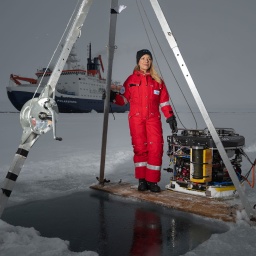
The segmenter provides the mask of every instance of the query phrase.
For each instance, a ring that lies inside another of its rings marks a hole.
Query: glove
[[[114,102],[116,94],[118,93],[114,92],[111,90],[110,93],[110,102]],[[106,91],[104,90],[102,94],[102,100],[105,100],[106,96]]]
[[[177,133],[178,131],[176,118],[174,115],[170,117],[166,120],[167,124],[168,122],[172,131],[172,133]]]
[[[117,92],[115,92],[111,90],[110,93],[110,102],[113,102],[111,103],[115,102],[115,99]]]

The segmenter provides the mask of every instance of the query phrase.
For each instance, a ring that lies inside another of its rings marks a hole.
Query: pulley
[[[56,124],[59,111],[58,112],[58,107],[54,99],[50,98],[33,98],[26,103],[21,110],[20,117],[20,122],[23,129],[23,135],[22,140],[25,140],[27,136],[25,135],[32,132],[39,135],[44,134],[53,129],[53,135],[54,139],[59,140],[63,140],[56,136],[55,124]]]

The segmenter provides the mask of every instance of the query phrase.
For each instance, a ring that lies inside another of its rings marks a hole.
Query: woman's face
[[[150,55],[146,54],[144,55],[143,55],[140,59],[138,64],[140,68],[141,71],[146,72],[150,69],[152,63],[152,59],[151,59]]]

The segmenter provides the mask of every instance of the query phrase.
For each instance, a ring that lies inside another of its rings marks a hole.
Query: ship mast
[[[89,45],[89,55],[87,59],[87,73],[88,71],[93,69],[92,66],[91,51],[91,42]]]

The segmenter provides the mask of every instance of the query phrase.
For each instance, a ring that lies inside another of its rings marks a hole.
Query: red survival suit
[[[161,120],[159,109],[160,107],[166,119],[174,115],[169,100],[169,94],[163,81],[159,85],[151,76],[149,72],[145,74],[139,71],[134,71],[133,74],[128,77],[123,86],[121,94],[116,94],[114,104],[123,105],[130,103],[130,111],[128,117],[131,137],[134,150],[135,178],[140,179],[145,179],[150,182],[158,182],[160,181],[163,150],[163,136]]]
[[[133,241],[129,256],[157,256],[162,255],[162,231],[161,220],[160,216],[152,211],[148,211],[138,208],[135,214],[135,221],[133,231]]]

